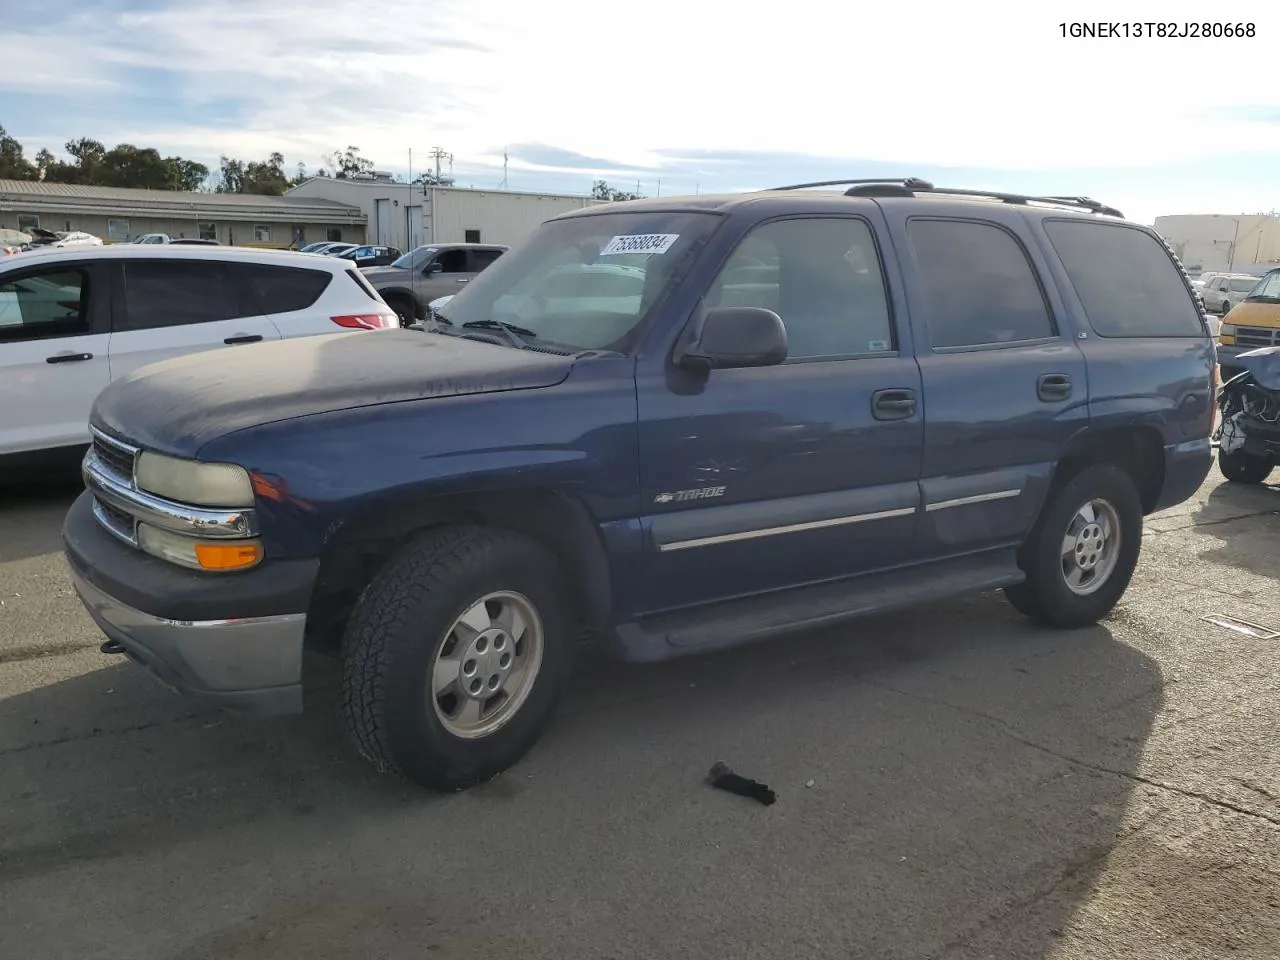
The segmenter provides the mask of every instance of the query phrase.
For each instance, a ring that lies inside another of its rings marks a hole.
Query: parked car
[[[173,238],[167,242],[172,245],[212,246],[221,246],[217,240],[200,238]]]
[[[402,256],[401,251],[393,247],[373,245],[364,245],[334,255],[340,258],[349,260],[361,268],[384,266],[390,265]]]
[[[327,245],[321,252],[322,255],[327,256],[334,257],[353,249],[359,245],[352,243],[339,242]]]
[[[127,653],[179,690],[234,708],[276,713],[300,709],[303,649],[331,650],[343,659],[342,705],[359,750],[376,765],[433,788],[459,789],[488,779],[520,759],[551,717],[584,635],[630,662],[698,654],[960,594],[1001,589],[1018,610],[1050,628],[1081,628],[1107,616],[1125,591],[1139,558],[1145,515],[1189,499],[1212,465],[1213,346],[1176,257],[1154,232],[1095,202],[978,195],[913,181],[851,185],[848,195],[789,188],[735,196],[617,202],[558,215],[450,299],[435,332],[296,340],[244,352],[157,364],[105,390],[93,407],[94,446],[84,462],[88,488],[65,517],[64,542],[76,590],[117,653]],[[568,272],[590,280],[542,304],[523,295]],[[640,287],[608,268],[616,258],[643,270]]]
[[[1223,384],[1220,394],[1220,417],[1218,462],[1221,473],[1228,481],[1244,484],[1262,484],[1280,462],[1280,345],[1241,352],[1233,359],[1241,371]]]
[[[321,253],[327,248],[338,243],[334,241],[321,241],[307,244],[299,248],[298,252],[309,253]]]
[[[1245,371],[1238,359],[1243,353],[1261,348],[1280,347],[1280,267],[1255,280],[1255,285],[1222,320],[1218,333],[1217,353],[1222,379],[1225,381]]]
[[[495,262],[510,248],[504,245],[454,243],[422,246],[400,257],[387,267],[364,270],[364,275],[398,314],[403,327],[426,318],[426,305],[437,298],[455,293]]]
[[[398,326],[395,316],[352,265],[284,252],[222,248],[120,245],[58,250],[0,260],[0,460],[48,454],[89,444],[88,411],[100,390],[149,363],[219,347],[354,330]]]
[[[1257,283],[1259,278],[1250,274],[1217,273],[1208,275],[1201,293],[1207,311],[1224,317],[1235,303],[1239,303],[1244,297]]]
[[[172,241],[166,233],[149,233],[140,235],[129,241],[131,244],[152,245],[160,244],[161,245],[168,244]]]

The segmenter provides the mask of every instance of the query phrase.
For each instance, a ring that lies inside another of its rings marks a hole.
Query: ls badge
[[[713,498],[723,496],[726,490],[726,486],[718,486],[714,487],[704,487],[657,494],[654,499],[654,503],[662,503],[681,502],[693,500]]]

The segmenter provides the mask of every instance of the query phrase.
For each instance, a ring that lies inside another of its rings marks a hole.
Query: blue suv
[[[103,391],[92,412],[93,445],[83,462],[87,488],[65,519],[64,545],[78,594],[107,637],[103,650],[129,655],[177,690],[240,710],[267,714],[301,709],[303,649],[331,650],[343,660],[343,706],[356,746],[374,764],[432,788],[460,789],[498,774],[526,753],[552,714],[582,638],[593,636],[626,661],[655,661],[735,646],[964,593],[1001,589],[1016,608],[1045,627],[1076,628],[1105,618],[1125,591],[1139,558],[1144,515],[1190,498],[1211,464],[1215,355],[1206,322],[1178,260],[1153,231],[1092,200],[950,190],[913,179],[809,184],[742,195],[667,198],[601,205],[556,217],[475,279],[420,330],[391,330],[299,339],[184,357],[135,371]]]

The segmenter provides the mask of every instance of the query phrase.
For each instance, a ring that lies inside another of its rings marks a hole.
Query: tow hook
[[[100,645],[100,653],[108,655],[122,655],[126,653],[125,647],[115,640],[108,639]]]

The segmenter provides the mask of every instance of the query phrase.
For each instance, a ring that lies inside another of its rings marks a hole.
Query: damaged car
[[[1237,366],[1244,370],[1223,384],[1219,393],[1221,424],[1218,433],[1220,471],[1230,482],[1258,484],[1266,480],[1280,461],[1280,347],[1269,347],[1241,353],[1234,358]]]

